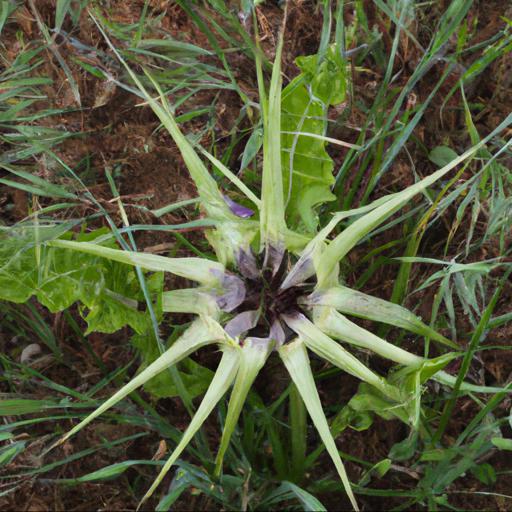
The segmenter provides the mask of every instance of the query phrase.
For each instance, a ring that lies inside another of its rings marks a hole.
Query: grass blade
[[[318,274],[318,289],[325,288],[331,284],[331,276],[338,263],[363,237],[406,204],[416,195],[441,178],[455,167],[473,155],[493,137],[507,127],[512,121],[512,113],[494,130],[477,144],[473,146],[451,162],[429,176],[401,192],[377,208],[354,222],[335,238],[319,259]]]

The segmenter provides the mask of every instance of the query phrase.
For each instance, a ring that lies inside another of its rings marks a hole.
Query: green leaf
[[[53,227],[42,227],[37,228],[15,229],[0,234],[0,298],[14,302],[25,302],[33,295],[53,313],[67,309],[77,301],[80,305],[79,309],[88,324],[87,334],[93,331],[112,333],[129,324],[138,333],[146,332],[151,325],[148,313],[140,306],[145,300],[135,271],[132,266],[110,260],[91,254],[68,251],[38,244],[54,234],[60,234]],[[163,273],[156,273],[146,279],[149,293],[154,300],[154,307],[159,318],[161,314],[161,296],[163,285]],[[108,232],[105,228],[87,234],[83,233],[78,235],[76,244],[86,243]],[[71,237],[70,233],[63,236]]]
[[[396,402],[391,400],[373,387],[365,383],[361,383],[356,394],[349,402],[348,406],[354,411],[360,414],[365,413],[374,413],[386,420],[389,420],[397,418],[406,424],[410,424],[408,411],[403,407],[397,406]]]
[[[249,138],[245,146],[241,161],[240,168],[241,173],[254,159],[260,150],[262,146],[263,142],[263,132],[261,127],[257,127],[259,128],[254,129]]]
[[[20,454],[25,448],[26,443],[23,441],[19,441],[0,448],[0,467],[1,467],[10,463],[14,460],[16,456]]]
[[[392,459],[387,458],[380,461],[373,466],[365,472],[358,483],[359,486],[365,486],[372,480],[373,476],[377,476],[377,478],[381,478],[390,470],[392,463]]]
[[[338,286],[312,296],[310,303],[322,306],[331,306],[343,313],[370,320],[381,322],[405,329],[420,335],[431,338],[452,348],[459,348],[456,344],[449,340],[427,325],[417,316],[405,308],[401,306],[385,300],[371,296],[344,286]]]
[[[420,366],[403,368],[392,373],[389,377],[389,381],[395,384],[402,389],[407,390],[407,392],[413,392],[415,389],[416,376],[419,375],[419,383],[422,384],[432,378],[442,370],[447,364],[460,355],[456,353],[448,353],[436,358],[428,359],[423,359],[423,360]]]
[[[495,483],[497,479],[496,471],[494,469],[489,463],[479,464],[474,466],[470,468],[470,473],[478,479],[482,484],[487,485],[491,485]]]
[[[327,420],[323,411],[317,389],[314,380],[309,360],[304,342],[300,338],[283,346],[279,349],[279,354],[286,368],[298,390],[302,398],[310,416],[331,458],[335,465],[346,492],[354,509],[359,511],[351,486],[334,440],[331,434]]]
[[[424,359],[390,343],[352,322],[332,308],[320,306],[316,306],[313,312],[315,324],[326,334],[350,344],[368,349],[385,358],[407,366],[412,366],[416,367],[422,363]]]
[[[399,390],[386,383],[385,379],[378,375],[368,368],[349,352],[324,333],[320,328],[310,321],[301,314],[293,317],[290,315],[284,317],[288,326],[301,337],[308,348],[327,361],[359,379],[370,384],[380,390],[386,395],[391,397],[396,400],[400,400],[400,395]]]
[[[507,438],[495,437],[491,439],[492,444],[498,448],[499,450],[503,450],[512,451],[512,439]]]
[[[276,494],[281,493],[288,492],[299,500],[302,506],[304,511],[311,512],[327,512],[327,510],[319,500],[314,496],[298,486],[290,482],[284,481],[275,492]]]
[[[448,147],[444,146],[438,146],[431,151],[428,156],[431,161],[439,167],[445,166],[458,157],[458,154],[452,149]]]
[[[325,135],[327,124],[327,110],[329,106],[338,104],[345,100],[346,80],[346,63],[339,52],[333,44],[327,51],[320,63],[318,55],[297,58],[296,62],[301,72],[282,92],[281,150],[285,197],[288,199],[286,211],[291,227],[310,234],[315,233],[318,223],[318,217],[315,211],[315,207],[336,198],[330,190],[335,181],[333,174],[334,163],[325,149],[326,141],[321,137]],[[319,135],[319,139],[310,135]],[[304,132],[309,135],[299,135]]]
[[[411,430],[409,436],[404,440],[400,442],[393,445],[389,453],[389,457],[393,460],[399,461],[403,461],[411,459],[415,454],[418,443],[418,432],[415,430]]]
[[[60,480],[60,483],[81,483],[112,479],[117,477],[131,467],[135,465],[155,465],[160,464],[155,461],[141,460],[129,460],[113,464],[82,476],[75,479],[66,479]]]
[[[58,247],[64,249],[68,249],[106,258],[126,264],[140,267],[146,270],[169,272],[191,280],[198,281],[207,284],[216,283],[220,276],[224,274],[224,266],[219,263],[213,261],[195,257],[185,258],[170,258],[142,252],[135,252],[109,248],[98,244],[83,242],[78,242],[63,240],[54,240],[46,243],[52,247]]]

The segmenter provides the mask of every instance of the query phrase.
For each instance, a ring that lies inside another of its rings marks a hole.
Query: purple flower
[[[254,215],[254,211],[244,206],[237,203],[227,196],[228,195],[223,194],[223,197],[226,203],[232,212],[239,217],[244,218],[248,218]]]

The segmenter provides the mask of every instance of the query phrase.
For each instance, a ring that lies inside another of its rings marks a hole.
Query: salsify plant
[[[281,73],[280,64],[283,38],[280,34],[268,94],[264,84],[261,61],[256,62],[263,127],[263,164],[260,198],[216,158],[204,150],[199,150],[253,205],[252,209],[239,205],[224,194],[191,143],[180,130],[166,97],[148,72],[146,76],[160,94],[155,98],[107,40],[147,102],[174,140],[197,187],[202,207],[214,224],[205,234],[217,257],[216,261],[194,257],[172,258],[105,247],[97,243],[56,240],[45,242],[50,246],[84,252],[151,271],[165,271],[196,283],[194,287],[163,292],[162,303],[164,312],[192,314],[196,317],[171,347],[70,431],[53,446],[60,444],[156,375],[206,345],[217,345],[222,352],[221,360],[204,397],[181,440],[169,457],[141,503],[148,499],[221,399],[232,388],[224,426],[215,464],[215,474],[220,475],[225,454],[250,388],[272,351],[277,351],[299,394],[335,466],[354,509],[357,503],[323,410],[315,384],[308,353],[313,353],[372,387],[398,407],[405,407],[412,425],[417,411],[407,408],[411,392],[399,379],[386,378],[373,371],[347,350],[346,345],[365,348],[403,367],[420,384],[429,377],[452,386],[455,380],[440,369],[455,353],[446,355],[436,364],[394,345],[352,322],[348,317],[353,316],[394,325],[456,349],[457,345],[426,325],[415,314],[400,306],[346,287],[340,281],[340,263],[350,250],[373,230],[423,191],[481,148],[488,140],[510,122],[508,118],[490,135],[442,168],[403,191],[389,195],[360,208],[335,214],[327,225],[311,236],[296,226],[288,226],[281,157]],[[355,219],[333,239],[331,235],[342,219]]]

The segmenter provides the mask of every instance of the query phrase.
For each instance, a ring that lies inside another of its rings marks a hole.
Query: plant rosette
[[[288,213],[284,189],[288,179],[283,178],[281,142],[281,94],[282,82],[280,65],[283,37],[279,39],[268,95],[263,84],[261,62],[256,59],[263,129],[263,160],[261,196],[257,197],[236,175],[205,150],[200,151],[246,198],[251,207],[239,205],[222,192],[198,153],[178,127],[166,97],[148,71],[145,75],[159,93],[157,98],[150,94],[110,42],[100,26],[104,36],[148,104],[174,140],[197,187],[203,210],[215,226],[207,230],[207,237],[217,257],[217,261],[199,258],[172,258],[111,248],[92,242],[79,242],[60,239],[44,242],[47,246],[82,252],[152,271],[168,272],[198,283],[195,287],[162,292],[162,310],[169,313],[189,313],[197,317],[178,339],[158,358],[52,446],[59,445],[157,374],[205,346],[215,344],[222,350],[222,358],[201,403],[179,443],[169,457],[141,503],[148,499],[224,395],[232,388],[224,427],[216,460],[215,474],[220,475],[224,456],[250,388],[272,351],[277,351],[297,390],[335,466],[354,509],[357,503],[321,404],[307,352],[311,352],[369,385],[403,412],[396,416],[406,419],[414,429],[418,422],[416,398],[421,384],[430,378],[452,386],[456,380],[441,370],[457,353],[451,352],[435,360],[425,359],[394,345],[352,322],[348,317],[353,316],[397,326],[456,350],[457,345],[423,323],[421,319],[403,307],[346,287],[340,281],[340,263],[350,250],[373,230],[419,194],[479,150],[497,133],[511,123],[511,115],[491,134],[436,172],[400,192],[386,196],[364,207],[335,214],[325,227],[312,233],[312,216],[308,216],[307,229],[297,220],[288,224]],[[350,345],[371,351],[403,367],[388,378],[378,375],[343,346]],[[353,220],[332,239],[331,234],[343,219]],[[472,390],[470,384],[463,384],[461,389]]]

